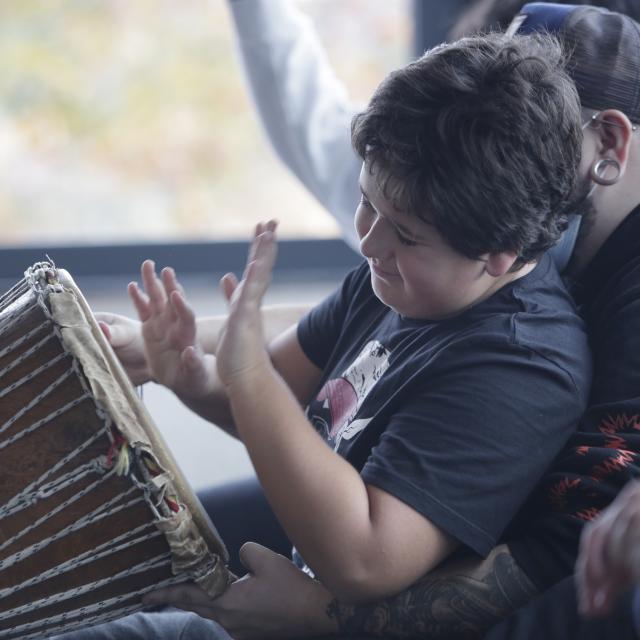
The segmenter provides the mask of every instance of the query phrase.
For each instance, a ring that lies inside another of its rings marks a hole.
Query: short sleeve
[[[370,279],[368,266],[366,262],[350,272],[337,289],[303,317],[298,324],[297,336],[303,350],[309,359],[320,369],[324,369],[345,327],[345,321],[349,314],[350,310],[364,294],[369,285]]]
[[[586,404],[586,393],[576,389],[573,378],[542,356],[505,340],[497,344],[462,343],[448,352],[447,363],[436,368],[391,418],[362,471],[364,481],[387,491],[412,507],[436,525],[479,554],[486,555],[498,541],[505,528],[570,435]]]

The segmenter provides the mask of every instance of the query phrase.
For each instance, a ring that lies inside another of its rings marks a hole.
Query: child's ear
[[[485,269],[488,274],[493,277],[500,277],[506,274],[511,268],[517,259],[517,254],[512,251],[506,251],[488,255],[486,259]]]

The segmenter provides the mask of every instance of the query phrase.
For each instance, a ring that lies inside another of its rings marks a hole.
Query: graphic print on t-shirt
[[[369,341],[360,353],[341,375],[341,377],[328,380],[320,391],[314,402],[310,405],[308,414],[315,427],[333,448],[337,450],[342,439],[348,440],[364,429],[369,422],[370,418],[354,420],[355,416],[370,392],[389,366],[389,352],[379,341]]]

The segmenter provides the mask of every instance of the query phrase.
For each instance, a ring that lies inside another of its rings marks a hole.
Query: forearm
[[[393,638],[427,637],[433,640],[457,638],[481,638],[488,629],[533,598],[538,592],[518,566],[505,545],[500,545],[485,559],[473,556],[446,563],[398,595],[369,604],[347,605],[326,594],[323,600],[326,605],[324,615],[329,619],[324,627],[325,632],[338,632],[348,636],[364,634],[376,637]]]
[[[290,539],[320,580],[332,591],[351,601],[379,597],[398,590],[417,579],[421,573],[409,577],[397,568],[409,565],[406,556],[398,563],[398,558],[409,551],[380,538],[369,496],[369,490],[358,472],[323,441],[307,420],[298,402],[276,372],[272,369],[240,383],[231,385],[228,390],[232,411],[238,431],[245,444],[269,501]]]
[[[261,311],[265,338],[265,343],[269,344],[274,338],[296,323],[306,313],[310,310],[313,305],[309,303],[296,305],[292,304],[272,305],[263,307]],[[197,318],[197,324],[198,340],[205,353],[212,354],[216,353],[220,332],[227,319],[226,315]]]
[[[181,402],[204,419],[218,427],[233,437],[241,438],[237,431],[226,392],[223,386],[216,377],[216,385],[207,396],[200,398],[191,398],[183,395],[175,394]]]
[[[215,424],[235,437],[239,437],[235,424],[224,385],[220,382],[214,357],[210,362],[210,370],[209,375],[212,382],[212,388],[206,397],[196,399],[178,395],[181,401],[192,410],[205,419]],[[290,328],[312,307],[308,303],[298,305],[272,305],[262,309],[262,321],[265,340],[267,344]],[[215,354],[221,329],[226,322],[227,316],[212,316],[197,319],[199,343],[204,352],[210,355]]]

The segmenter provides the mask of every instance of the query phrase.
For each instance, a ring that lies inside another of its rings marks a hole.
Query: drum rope
[[[49,579],[119,552],[141,543],[163,535],[152,523],[148,522],[122,534],[79,555],[51,568],[16,585],[0,589],[0,598],[4,598]],[[153,530],[145,535],[136,535],[153,526]]]
[[[17,639],[26,640],[22,633],[30,631],[35,628],[53,625],[59,623],[66,623],[68,619],[81,617],[85,618],[112,606],[116,606],[129,599],[142,596],[163,587],[179,584],[189,581],[185,576],[169,578],[131,592],[117,596],[86,606],[36,621],[16,626],[6,630],[0,630],[0,639],[9,638],[13,636]],[[122,617],[126,608],[131,612],[142,609],[142,605],[138,604],[133,607],[122,608],[115,617]],[[54,629],[49,628],[43,637],[48,637],[53,629],[57,632],[69,630],[67,626],[61,626]],[[81,621],[80,626],[86,626],[86,619]],[[37,633],[34,637],[39,637]],[[108,613],[116,613],[111,611]]]
[[[113,508],[111,512],[104,512],[124,496],[132,492],[132,488],[110,500],[88,514],[50,536],[31,545],[0,561],[0,570],[7,568],[38,552],[52,543],[82,528],[86,525],[96,522],[112,515],[143,501],[144,497],[137,497],[123,504]]]
[[[0,392],[0,398],[66,357],[71,357],[70,369],[58,378],[0,427],[0,435],[5,432],[29,411],[49,395],[74,373],[84,393],[75,399],[0,443],[0,450],[86,400],[90,400],[97,416],[105,427],[100,436],[107,435],[111,442],[110,455],[101,458],[100,469],[88,463],[55,479],[51,479],[79,450],[69,453],[67,462],[59,461],[11,500],[0,512],[0,519],[68,487],[93,471],[101,471],[105,474],[0,545],[1,552],[79,499],[85,496],[108,478],[123,472],[134,485],[47,537],[0,560],[0,572],[40,552],[51,544],[86,528],[104,527],[109,521],[101,522],[140,503],[147,503],[156,517],[163,517],[158,511],[175,511],[180,505],[165,504],[166,485],[149,472],[138,448],[118,441],[116,432],[112,432],[110,414],[93,395],[82,366],[75,355],[67,350],[65,340],[48,303],[52,293],[67,290],[57,280],[51,264],[39,263],[25,273],[25,280],[0,299],[0,305],[9,300],[17,300],[30,287],[36,302],[29,310],[17,309],[6,316],[14,321],[39,306],[47,319],[51,321],[53,334],[58,338],[64,352]],[[191,581],[205,568],[140,587],[136,590],[41,619],[0,630],[0,639],[11,638],[25,640],[48,637],[52,632],[62,632],[104,622],[141,609],[140,597],[160,587]],[[163,534],[149,523],[145,524],[86,551],[18,584],[0,590],[0,599],[28,587],[94,562]],[[68,606],[75,606],[71,599],[93,592],[106,584],[170,564],[171,553],[144,561],[110,577],[100,577],[97,581],[76,587],[0,613],[0,620],[5,620],[70,600]],[[23,361],[48,340],[49,336],[18,357]],[[15,351],[18,345],[13,344],[0,352],[0,357]],[[22,336],[15,341],[23,344],[38,332],[31,328],[29,338]],[[11,330],[0,317],[0,336]],[[131,453],[135,454],[137,471],[129,470]],[[0,378],[10,369],[5,368],[0,370]],[[15,368],[17,364],[11,363],[8,367]]]
[[[42,339],[25,351],[8,365],[4,369],[0,370],[0,377],[3,376],[29,357],[44,345],[48,341],[54,337],[53,332],[50,332]],[[47,329],[47,323],[43,323],[29,331],[11,343],[0,351],[0,357],[3,357],[11,353],[34,336],[41,332],[43,329]]]
[[[90,397],[90,394],[84,393],[73,400],[60,407],[36,422],[3,441],[0,441],[0,450],[12,444],[16,441],[34,431],[68,411]],[[29,410],[50,393],[51,389],[50,387],[30,402],[2,426],[0,426],[0,435],[10,427]],[[66,375],[56,383],[61,383],[68,376]]]
[[[75,449],[70,452],[60,460],[51,468],[46,470],[43,474],[28,485],[20,492],[6,502],[4,506],[0,507],[0,518],[6,515],[8,509],[12,509],[15,504],[22,503],[22,496],[34,490],[35,487],[40,485],[71,461],[75,457],[80,454],[105,434],[103,429],[92,434],[87,440],[82,443]]]
[[[85,477],[90,474],[100,474],[104,473],[105,460],[106,459],[95,458],[56,478],[50,482],[41,485],[28,492],[27,488],[15,496],[12,500],[12,504],[7,504],[0,508],[0,519],[7,517],[36,504],[41,500],[47,499],[66,488],[74,484]]]
[[[8,306],[15,300],[23,295],[30,288],[28,282],[24,278],[19,281],[10,289],[0,296],[0,309],[4,308]]]
[[[48,369],[49,369],[62,360],[69,357],[70,354],[63,352],[52,358],[52,359],[36,368],[21,378],[15,381],[0,391],[0,398],[2,398],[13,391],[34,378]]]
[[[0,545],[0,551],[2,551],[15,542],[38,527],[43,523],[88,494],[111,477],[114,473],[112,469],[102,477],[83,488],[83,489],[55,507],[43,516],[39,518],[34,522],[15,534]],[[125,492],[116,496],[117,500],[132,491],[136,488],[132,488]],[[4,567],[4,561],[0,561],[0,568]],[[58,534],[54,534],[49,540],[52,540]],[[78,520],[76,524],[82,521]],[[46,539],[40,542],[48,540]]]
[[[32,312],[38,303],[25,306],[21,308],[17,308],[0,319],[0,337],[6,333],[19,326],[19,321],[25,316]]]
[[[41,402],[46,397],[49,395],[58,387],[71,375],[72,371],[68,370],[50,384],[38,394],[11,418],[0,427],[0,433],[4,432],[31,409]]]
[[[87,594],[113,582],[150,570],[171,566],[171,552],[166,552],[159,555],[136,564],[126,569],[104,578],[64,591],[31,602],[5,611],[0,611],[0,621],[4,621],[25,613],[29,613],[50,605],[57,604],[66,600]]]

